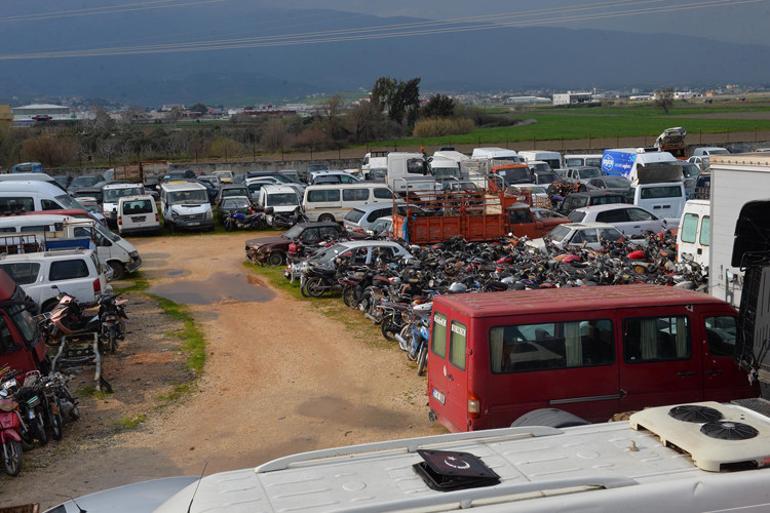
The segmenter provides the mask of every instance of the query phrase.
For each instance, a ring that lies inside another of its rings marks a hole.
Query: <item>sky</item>
[[[681,7],[708,4],[710,0],[671,0],[652,2],[629,0],[625,2],[613,2],[613,6],[607,6],[611,2],[554,0],[272,0],[267,0],[266,4],[285,7],[304,8],[326,8],[386,16],[410,16],[437,19],[485,14],[551,9],[555,10],[544,16],[553,17],[553,25],[580,28],[596,28],[653,33],[678,33],[731,42],[770,45],[770,1],[761,0],[749,3],[730,2],[728,6],[721,5],[709,8],[689,9],[662,14],[641,14],[636,16],[592,21],[572,21],[560,22],[559,18],[567,16],[573,11],[559,12],[559,8],[570,9],[583,8],[592,13],[649,8],[657,6],[677,6]],[[597,6],[589,10],[586,6]]]

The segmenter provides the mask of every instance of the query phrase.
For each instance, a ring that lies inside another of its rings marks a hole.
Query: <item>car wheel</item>
[[[322,214],[318,219],[319,222],[335,222],[335,219],[333,215],[326,213],[328,214]]]
[[[113,261],[109,261],[108,264],[113,271],[113,280],[120,280],[124,278],[126,274],[125,266],[121,262]]]
[[[268,265],[275,266],[281,266],[284,262],[284,257],[283,253],[279,252],[271,252],[267,260]]]

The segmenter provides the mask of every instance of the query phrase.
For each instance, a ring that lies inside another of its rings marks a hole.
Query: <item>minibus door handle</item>
[[[688,377],[695,376],[697,372],[693,371],[680,371],[676,373],[677,376],[682,377]]]
[[[625,390],[621,388],[618,393],[619,398],[621,399],[625,398],[628,394],[629,393]]]
[[[447,374],[446,377],[449,381],[454,381],[454,378],[452,374]]]

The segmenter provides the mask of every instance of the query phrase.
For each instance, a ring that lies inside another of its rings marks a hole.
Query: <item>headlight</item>
[[[206,219],[210,219],[213,218],[213,212],[211,210],[207,210],[205,213],[205,217]]]
[[[129,257],[133,259],[139,258],[139,254],[138,251],[135,250],[129,253]]]

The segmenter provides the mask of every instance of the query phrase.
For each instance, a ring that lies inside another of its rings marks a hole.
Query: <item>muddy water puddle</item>
[[[149,292],[182,304],[203,305],[225,302],[265,302],[274,298],[276,294],[259,280],[247,274],[218,272],[203,280],[184,280],[155,286],[151,288]]]

